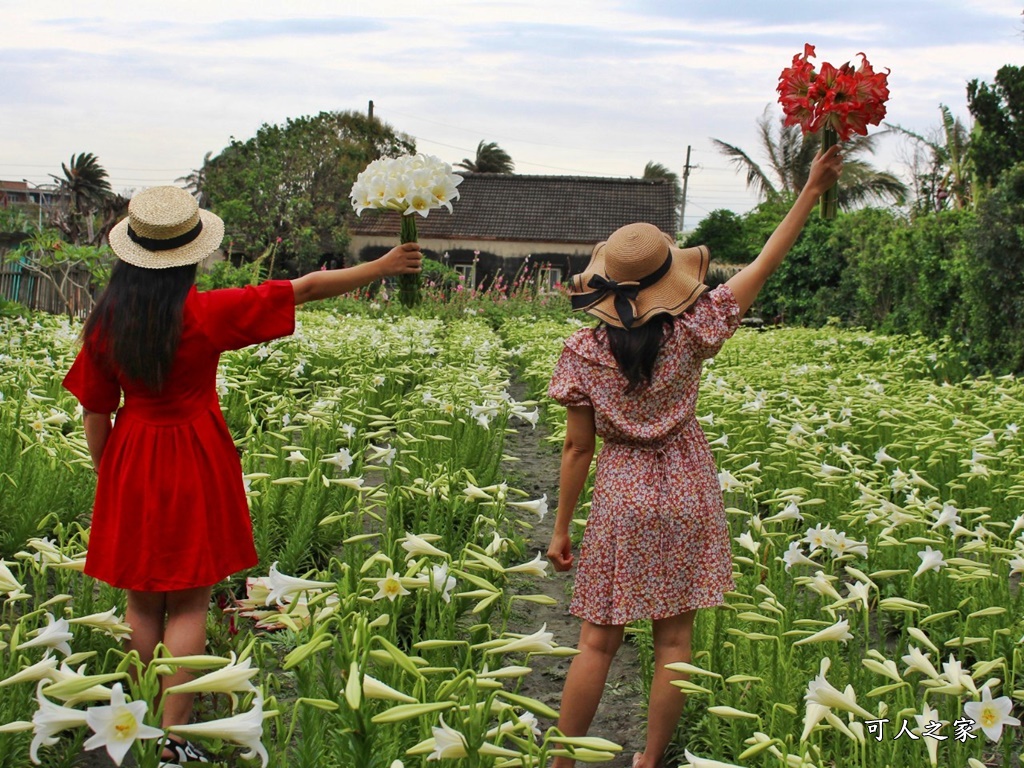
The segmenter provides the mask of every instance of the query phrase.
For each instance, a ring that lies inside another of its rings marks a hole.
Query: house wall
[[[420,245],[429,256],[451,266],[476,262],[476,284],[488,286],[499,273],[510,281],[521,271],[529,255],[530,270],[535,270],[543,265],[560,268],[564,279],[583,270],[589,262],[595,243],[569,243],[478,240],[455,240],[420,238]],[[383,238],[375,236],[352,235],[349,250],[356,262],[371,261],[382,255],[397,244],[399,238]]]

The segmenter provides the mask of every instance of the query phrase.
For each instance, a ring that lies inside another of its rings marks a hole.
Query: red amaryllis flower
[[[846,141],[854,133],[866,136],[868,125],[879,125],[886,113],[885,103],[889,96],[887,77],[889,71],[875,72],[865,54],[860,53],[861,61],[859,68],[847,63],[837,67],[824,61],[817,72],[809,60],[815,56],[815,47],[805,43],[804,52],[793,57],[791,66],[782,70],[777,88],[786,126],[799,125],[804,134],[821,132],[823,150],[834,144],[837,140]],[[822,197],[822,215],[826,218],[834,218],[836,209],[836,191],[834,186]]]
[[[806,43],[803,54],[795,54],[791,66],[781,71],[778,88],[779,100],[784,112],[786,125],[799,125],[804,133],[815,133],[825,128],[834,130],[840,140],[846,141],[852,133],[866,135],[868,125],[878,125],[886,115],[885,104],[889,96],[887,81],[888,71],[876,73],[864,53],[857,54],[863,59],[857,69],[848,63],[838,67],[824,61],[817,71],[809,60],[815,56],[815,47]]]

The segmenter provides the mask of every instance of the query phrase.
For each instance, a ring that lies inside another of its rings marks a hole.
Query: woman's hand
[[[556,531],[552,535],[547,554],[547,558],[552,564],[555,571],[562,572],[567,571],[572,567],[573,559],[571,541],[568,533],[560,533]]]
[[[412,274],[421,272],[421,266],[422,256],[419,243],[412,242],[402,244],[393,248],[377,260],[381,276],[382,277],[404,274]]]
[[[843,163],[839,145],[834,145],[824,152],[819,150],[812,164],[805,189],[818,197],[832,187],[840,177]]]

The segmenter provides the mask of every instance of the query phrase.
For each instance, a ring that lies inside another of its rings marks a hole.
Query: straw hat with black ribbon
[[[199,208],[196,199],[184,189],[170,186],[148,188],[134,196],[128,205],[128,216],[116,225],[109,234],[109,245],[120,260],[143,268],[160,269],[189,265],[203,260],[218,248],[223,238],[224,225],[221,219],[211,212]]]
[[[598,244],[586,269],[571,279],[569,291],[573,309],[585,311],[616,327],[631,329],[642,325],[661,312],[677,316],[694,303],[707,288],[703,283],[709,264],[709,249],[705,246],[677,248],[673,239],[653,225],[645,223],[635,223],[619,228],[604,242]]]

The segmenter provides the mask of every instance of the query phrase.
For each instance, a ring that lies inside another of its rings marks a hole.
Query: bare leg
[[[566,736],[586,736],[595,714],[603,692],[611,662],[622,642],[624,627],[620,625],[598,625],[585,621],[582,626],[578,648],[580,652],[572,660],[563,691],[558,728]],[[575,761],[564,757],[556,757],[551,768],[573,768]]]
[[[147,666],[152,659],[156,645],[163,640],[166,603],[166,592],[148,592],[127,590],[127,607],[125,621],[132,629],[132,635],[126,643],[126,650],[138,652],[143,664]]]
[[[676,729],[685,703],[685,695],[677,688],[670,681],[686,679],[687,675],[666,670],[665,664],[677,662],[689,662],[691,658],[691,640],[693,624],[697,609],[681,614],[653,621],[653,634],[655,667],[649,700],[647,738],[644,752],[635,764],[635,768],[658,768],[667,747]]]
[[[202,655],[206,646],[206,619],[210,601],[211,587],[201,587],[167,593],[167,621],[163,641],[173,656]],[[192,712],[194,694],[175,694],[166,697],[162,718],[163,727],[188,723]],[[180,669],[172,675],[162,678],[163,689],[187,682],[193,677],[190,670]]]

